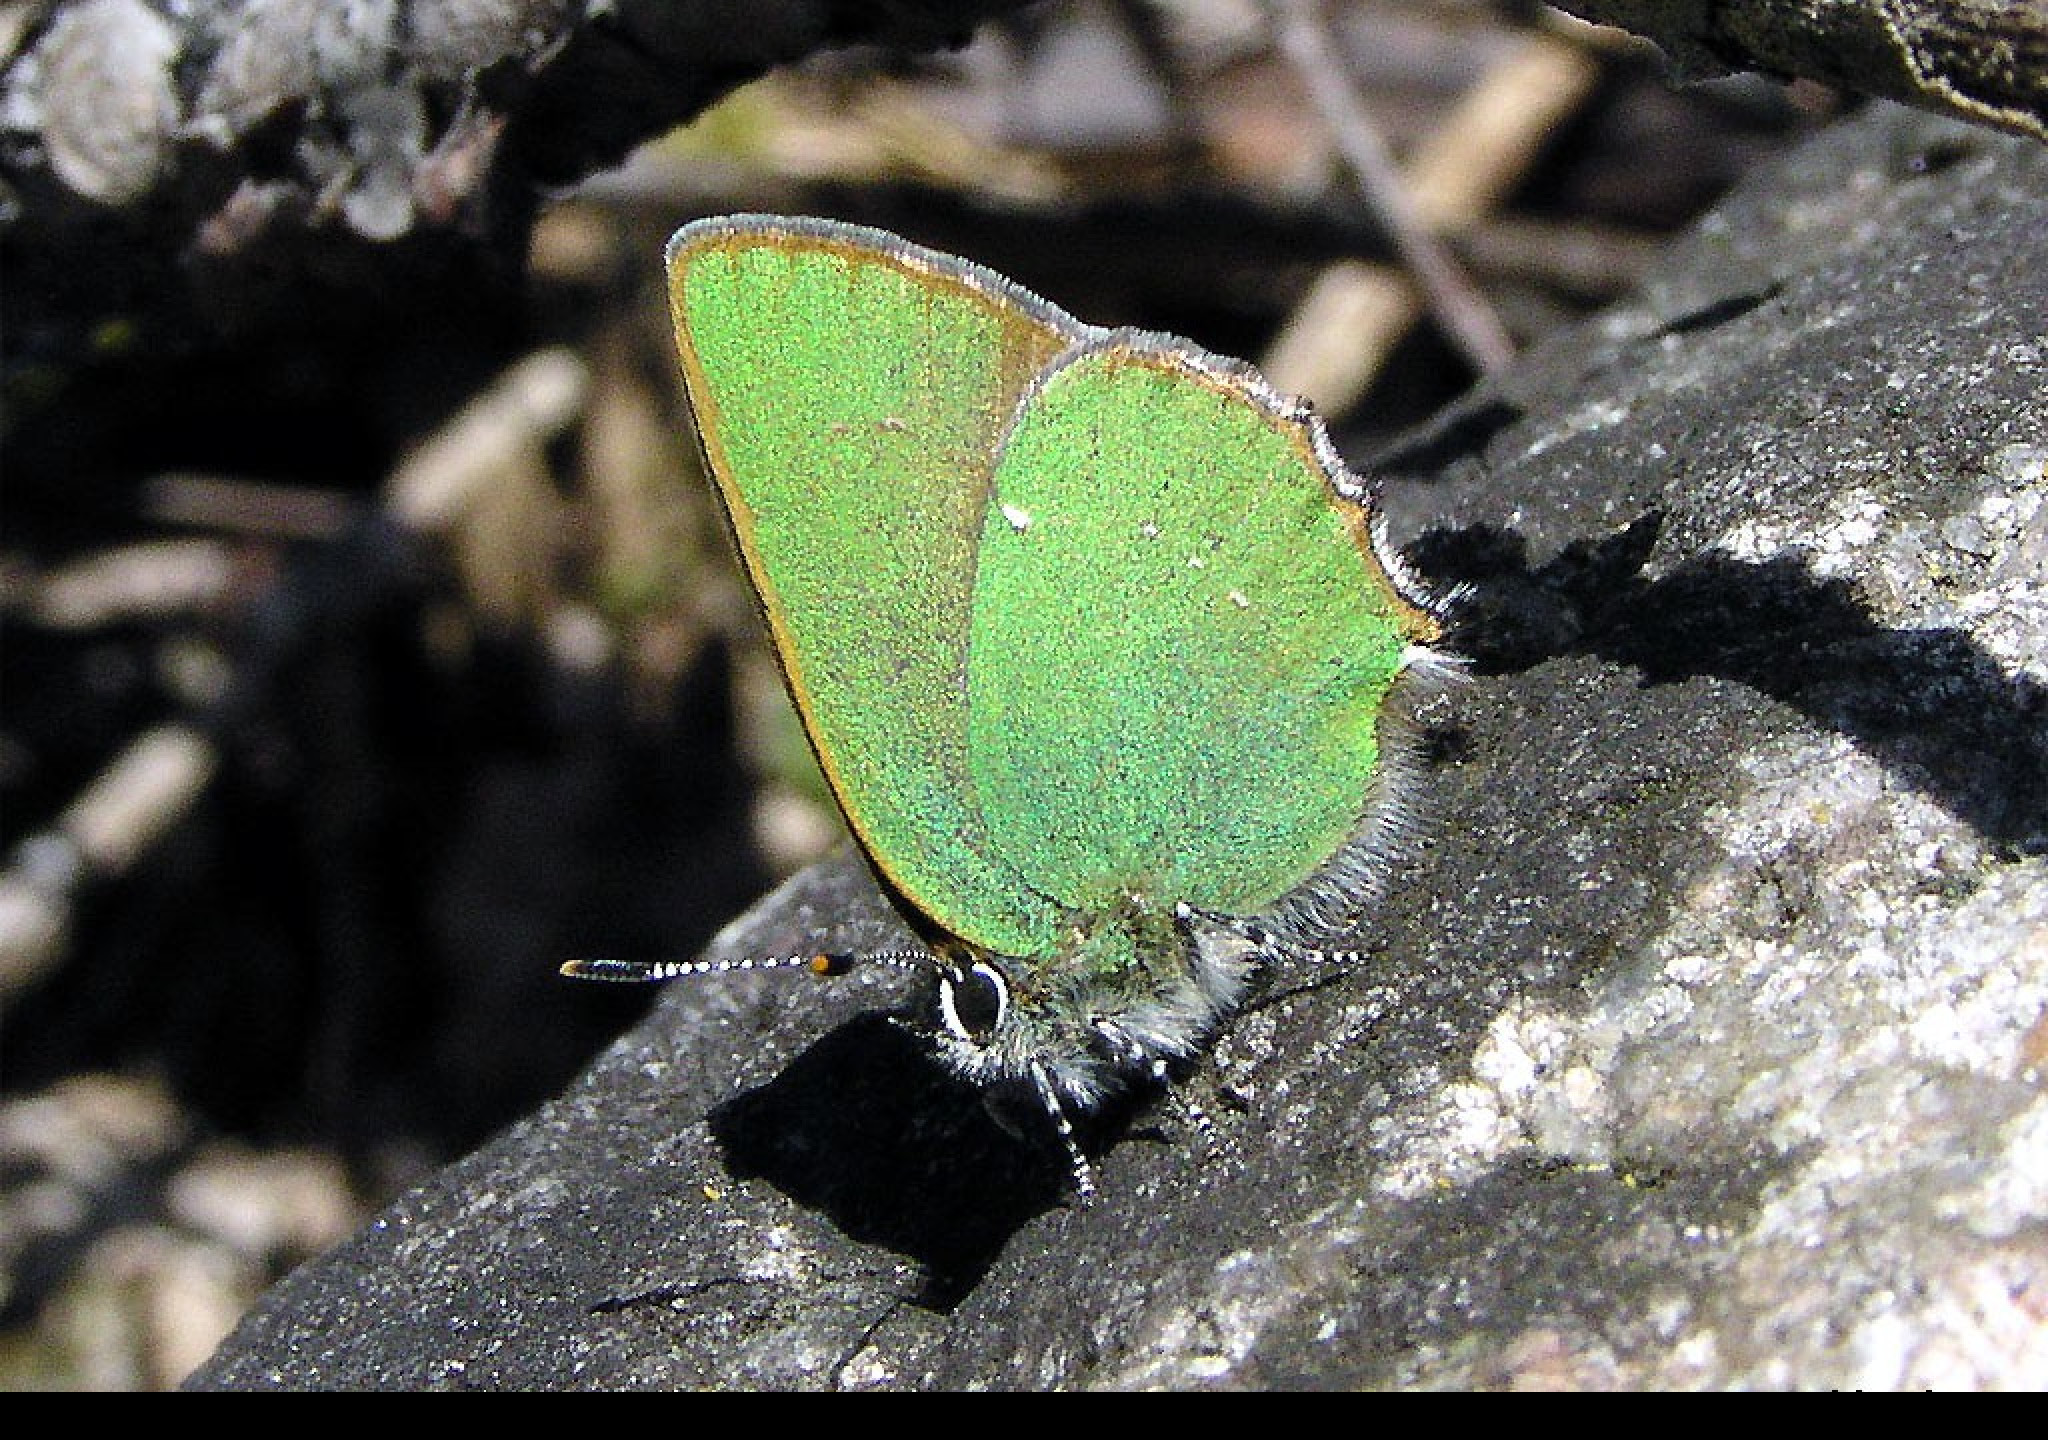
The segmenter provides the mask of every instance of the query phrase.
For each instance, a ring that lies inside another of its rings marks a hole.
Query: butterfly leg
[[[1097,1193],[1092,1167],[1080,1148],[1070,1120],[1058,1096],[1049,1072],[1042,1062],[1033,1061],[1031,1067],[1033,1086],[1050,1119],[1068,1157],[1070,1177],[1077,1203],[1084,1205],[1091,1204]]]
[[[1213,1159],[1225,1152],[1217,1130],[1211,1118],[1198,1101],[1170,1082],[1164,1060],[1154,1060],[1152,1069],[1154,1077],[1167,1099],[1186,1125],[1196,1133],[1207,1156]]]
[[[1184,924],[1200,923],[1233,936],[1269,962],[1277,961],[1300,966],[1351,969],[1364,964],[1367,958],[1364,952],[1353,949],[1328,949],[1287,938],[1256,918],[1232,915],[1200,909],[1184,902],[1176,906],[1175,916]]]
[[[1173,1080],[1168,1058],[1154,1052],[1112,1020],[1098,1018],[1094,1028],[1108,1045],[1119,1067],[1128,1071],[1144,1071],[1180,1117],[1198,1136],[1206,1153],[1213,1158],[1222,1149],[1217,1130],[1205,1110]]]

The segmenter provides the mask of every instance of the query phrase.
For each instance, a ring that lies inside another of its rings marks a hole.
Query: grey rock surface
[[[1217,1123],[1212,1154],[1168,1105],[1136,1106],[1092,1128],[1103,1198],[1085,1210],[1062,1205],[1058,1159],[1008,1136],[883,1013],[915,1003],[888,974],[682,983],[567,1094],[394,1206],[367,1231],[282,1284],[192,1380],[195,1387],[670,1387],[2043,1386],[2048,1373],[2048,413],[2048,150],[1877,108],[1751,182],[1690,235],[1640,299],[1537,353],[1384,462],[1394,530],[1426,575],[1471,586],[1472,681],[1430,706],[1432,824],[1360,941],[1370,963],[1317,984],[1271,986],[1182,1087]],[[712,948],[729,957],[888,943],[898,924],[850,860],[809,871],[737,922]]]

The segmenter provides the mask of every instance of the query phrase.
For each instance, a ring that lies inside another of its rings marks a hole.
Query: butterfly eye
[[[961,1039],[984,1045],[1002,1025],[1009,1005],[1009,985],[1001,971],[987,962],[978,961],[964,968],[943,973],[940,982],[940,1010],[947,1029]]]

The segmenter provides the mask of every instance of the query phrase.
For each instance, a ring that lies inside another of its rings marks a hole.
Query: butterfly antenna
[[[575,959],[560,966],[560,973],[568,977],[618,983],[659,982],[688,976],[805,968],[821,976],[843,976],[857,964],[879,964],[902,969],[929,969],[932,958],[923,952],[903,950],[855,954],[822,952],[800,955],[688,961],[637,961],[613,959]]]

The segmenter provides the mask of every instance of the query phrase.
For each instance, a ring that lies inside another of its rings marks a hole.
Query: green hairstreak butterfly
[[[992,271],[873,229],[805,217],[733,216],[686,225],[666,253],[673,319],[699,441],[808,735],[859,845],[922,943],[915,951],[750,961],[831,972],[861,959],[924,970],[937,978],[937,1055],[971,1081],[1036,1098],[1062,1141],[1083,1199],[1094,1185],[1069,1119],[1135,1083],[1162,1083],[1240,1005],[1262,967],[1343,964],[1354,955],[1324,947],[1356,917],[1403,826],[1401,716],[1418,679],[1447,672],[1431,607],[1378,541],[1365,484],[1347,470],[1315,417],[1244,366],[1163,334],[1089,326]],[[595,979],[663,979],[734,965],[591,960],[564,968]]]

